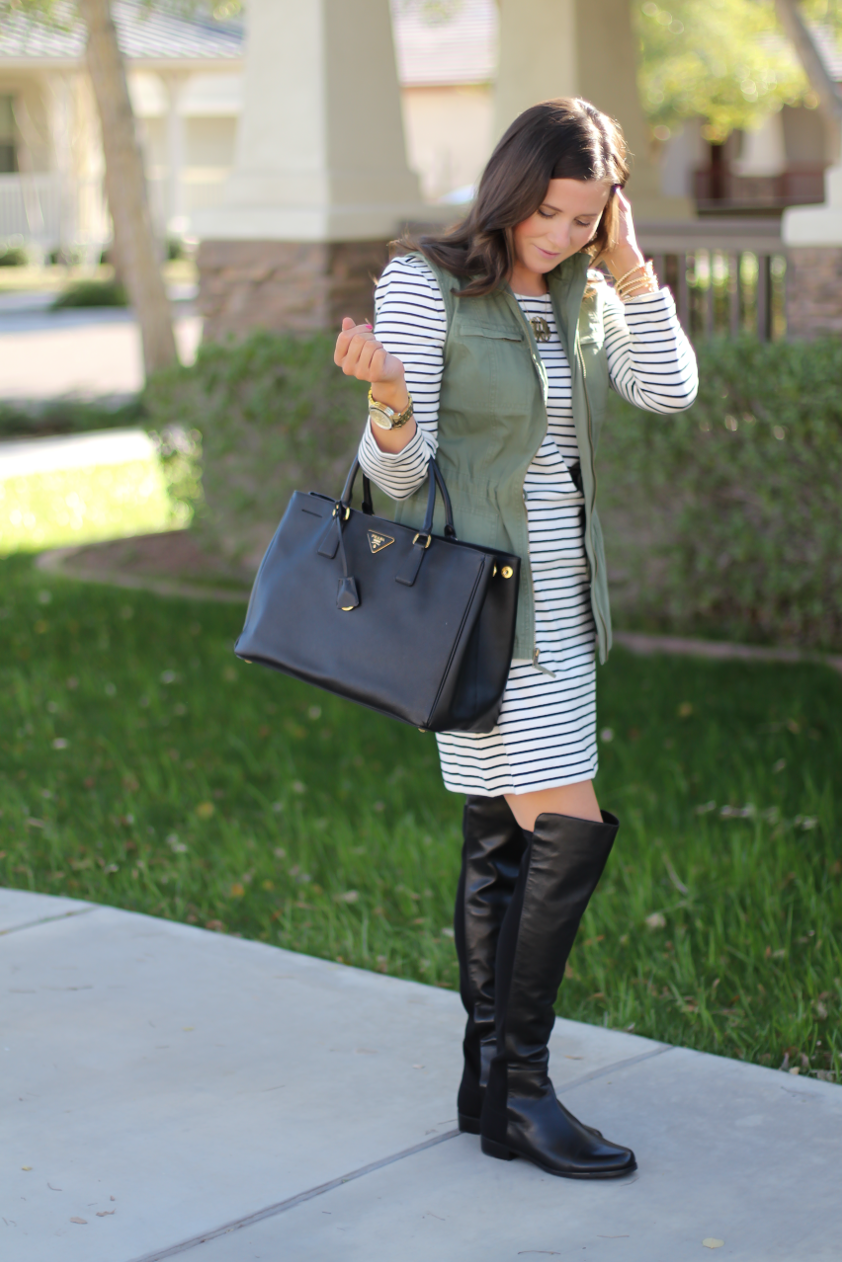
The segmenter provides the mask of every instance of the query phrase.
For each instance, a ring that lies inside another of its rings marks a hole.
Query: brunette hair
[[[405,240],[404,245],[421,250],[430,260],[468,282],[458,296],[481,296],[498,289],[509,275],[515,261],[513,228],[536,212],[545,199],[550,179],[607,180],[622,188],[628,180],[627,147],[619,124],[580,98],[560,98],[533,105],[516,118],[496,146],[482,174],[475,199],[465,218],[444,234],[420,236],[417,245]],[[597,259],[615,238],[616,207],[613,188],[587,252]]]

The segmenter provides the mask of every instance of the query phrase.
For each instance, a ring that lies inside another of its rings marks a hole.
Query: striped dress
[[[538,667],[530,660],[513,660],[497,725],[489,734],[459,732],[436,734],[444,782],[451,791],[488,796],[522,793],[590,780],[597,772],[595,632],[590,605],[588,564],[583,543],[583,498],[570,472],[580,460],[572,413],[570,368],[557,331],[549,295],[534,297],[515,295],[527,319],[543,318],[550,338],[537,343],[549,380],[547,434],[524,479],[535,602]],[[438,403],[447,328],[444,302],[433,271],[418,257],[394,259],[384,271],[375,293],[375,334],[385,347],[402,360],[418,428],[415,436],[400,454],[381,452],[367,425],[358,451],[363,469],[393,499],[406,498],[424,482],[428,457],[436,452]],[[695,356],[678,322],[669,290],[634,298],[623,306],[610,288],[605,302],[605,342],[611,385],[630,403],[664,415],[687,408],[694,400],[697,384]],[[605,283],[597,273],[592,273],[593,284]]]

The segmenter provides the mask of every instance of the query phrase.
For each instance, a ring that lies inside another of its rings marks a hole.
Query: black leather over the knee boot
[[[499,931],[515,888],[526,839],[504,797],[468,796],[464,808],[462,864],[454,913],[454,934],[460,973],[460,994],[468,1017],[464,1039],[464,1070],[457,1101],[459,1128],[479,1135],[482,1103],[489,1067],[496,1045],[494,1002],[495,963]]]
[[[497,1044],[485,1093],[481,1122],[482,1150],[489,1155],[505,1159],[521,1155],[549,1173],[574,1178],[607,1178],[627,1174],[637,1166],[632,1150],[607,1142],[601,1135],[579,1122],[558,1100],[548,1075],[548,1042],[554,1021],[554,1002],[581,918],[606,864],[618,827],[617,819],[603,811],[603,823],[550,814],[539,815],[529,840],[515,891],[499,936],[495,993]]]

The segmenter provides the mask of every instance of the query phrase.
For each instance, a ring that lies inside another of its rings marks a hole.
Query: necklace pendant
[[[542,316],[532,316],[530,322],[537,342],[548,342],[551,338],[551,332],[547,321]]]

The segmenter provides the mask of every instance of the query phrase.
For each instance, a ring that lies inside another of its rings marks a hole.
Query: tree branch
[[[776,0],[776,10],[783,29],[792,42],[807,77],[825,112],[838,122],[842,122],[842,96],[836,84],[830,76],[813,38],[803,20],[797,0]]]

